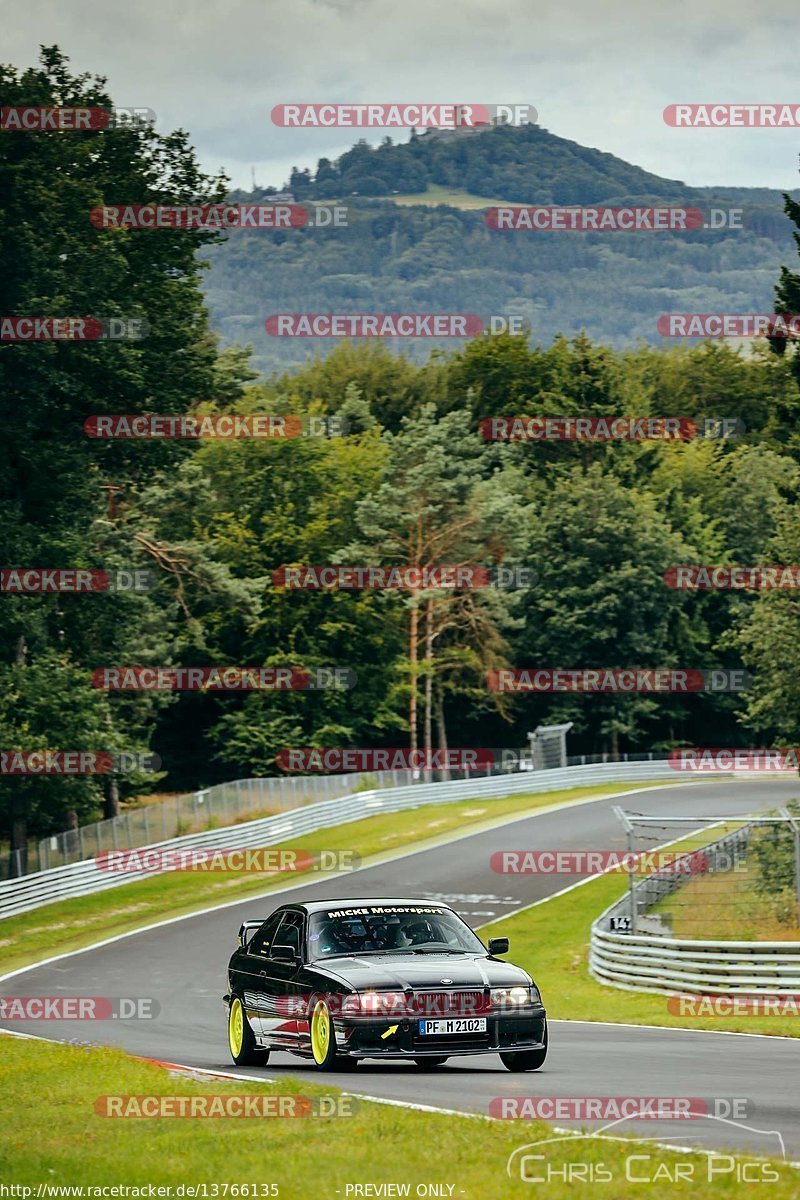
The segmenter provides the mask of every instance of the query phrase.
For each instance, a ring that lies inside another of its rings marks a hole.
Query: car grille
[[[414,993],[411,1011],[412,1015],[419,1017],[435,1018],[488,1016],[492,1011],[491,998],[481,990],[458,989],[460,990],[419,991]]]

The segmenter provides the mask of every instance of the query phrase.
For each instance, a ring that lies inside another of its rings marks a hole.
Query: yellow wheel
[[[314,1007],[310,1024],[310,1030],[312,1054],[316,1067],[321,1070],[329,1070],[334,1069],[336,1054],[336,1046],[335,1035],[332,1018],[327,1003],[323,1000],[319,1000]]]
[[[241,1001],[236,997],[231,1004],[229,1014],[228,1033],[230,1050],[235,1062],[241,1054],[243,1048],[244,1034],[244,1013]]]
[[[256,1043],[255,1037],[250,1027],[242,1001],[239,996],[233,995],[230,1001],[228,1021],[228,1040],[230,1053],[233,1061],[236,1065],[263,1065],[268,1061],[269,1051],[259,1048]]]

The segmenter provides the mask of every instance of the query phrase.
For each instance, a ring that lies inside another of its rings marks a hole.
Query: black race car
[[[289,1051],[312,1061],[320,1071],[352,1068],[361,1057],[412,1061],[421,1069],[436,1068],[453,1055],[498,1053],[509,1071],[529,1071],[543,1066],[547,1052],[547,1019],[538,989],[525,971],[495,957],[508,951],[508,938],[489,938],[488,950],[459,916],[444,903],[406,898],[315,901],[283,905],[265,920],[246,920],[239,930],[239,946],[228,963],[229,991],[225,996],[230,1051],[235,1064],[265,1064],[271,1050]]]

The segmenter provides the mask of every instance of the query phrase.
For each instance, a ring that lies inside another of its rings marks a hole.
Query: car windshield
[[[436,952],[463,953],[487,953],[477,937],[457,915],[446,909],[427,908],[423,906],[365,906],[361,908],[314,913],[310,916],[308,941],[310,958],[369,953],[415,953]]]

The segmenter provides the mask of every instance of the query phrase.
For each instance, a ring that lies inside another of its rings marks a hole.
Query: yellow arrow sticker
[[[384,1040],[397,1032],[398,1025],[393,1025],[388,1028],[385,1032],[381,1034],[381,1039]]]

